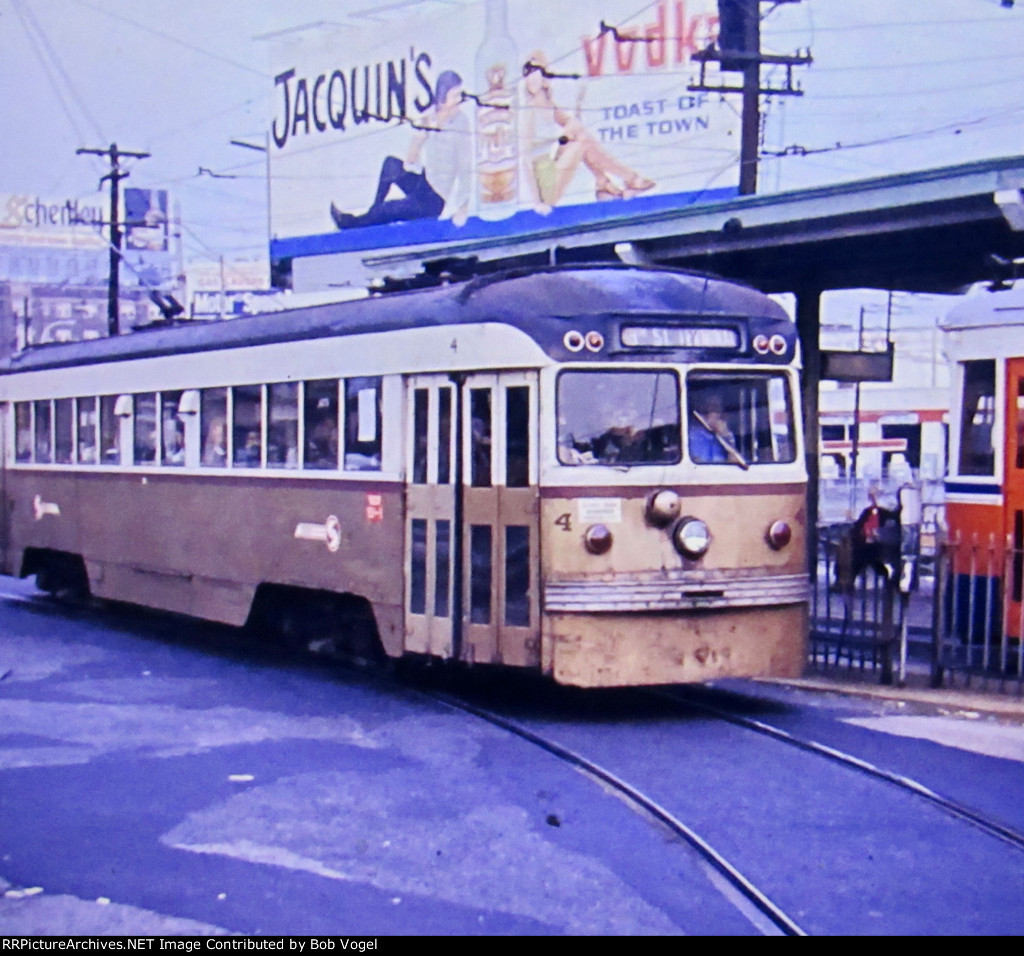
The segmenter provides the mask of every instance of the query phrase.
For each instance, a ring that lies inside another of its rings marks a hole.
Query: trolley
[[[650,685],[756,675],[799,675],[805,663],[808,595],[804,448],[798,399],[798,348],[794,324],[779,305],[753,288],[703,275],[642,267],[601,265],[522,269],[270,315],[139,331],[116,338],[35,348],[14,357],[0,375],[0,437],[3,443],[0,561],[8,574],[33,575],[50,592],[71,590],[217,621],[301,634],[303,640],[330,640],[354,656],[423,657],[539,670],[560,683],[583,686]]]

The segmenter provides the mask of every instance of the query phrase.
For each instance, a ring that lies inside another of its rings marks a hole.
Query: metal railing
[[[1024,654],[1021,637],[1024,632],[1024,549],[992,536],[983,540],[974,535],[971,539],[942,541],[937,549],[935,599],[933,611],[932,685],[938,687],[945,683],[982,684],[985,688],[1011,689],[1020,694],[1024,689]]]
[[[904,633],[905,602],[899,601],[899,592],[892,578],[869,567],[853,578],[844,569],[841,555],[850,534],[851,523],[824,526],[818,530],[818,549],[819,561],[812,596],[809,666],[819,672],[840,668],[859,671],[863,675],[876,675],[882,683],[892,683],[894,679],[894,662],[899,657],[900,635]]]

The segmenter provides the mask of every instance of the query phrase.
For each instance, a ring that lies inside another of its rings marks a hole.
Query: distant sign
[[[441,18],[382,22],[368,29],[309,35],[276,48],[270,145],[273,258],[451,240],[525,235],[547,226],[578,226],[641,211],[655,211],[736,194],[740,121],[733,106],[717,95],[687,91],[687,82],[698,75],[690,58],[718,35],[716,0],[676,0],[638,6],[634,0],[604,0],[599,4],[557,4],[541,0],[490,0],[446,10]]]
[[[47,198],[30,194],[0,193],[0,245],[29,247],[42,246],[70,248],[94,247],[106,247],[106,200],[100,196],[85,198]]]
[[[845,382],[891,382],[893,378],[893,348],[891,343],[886,352],[846,351],[821,351],[822,364],[821,379]]]
[[[124,199],[127,224],[126,235],[126,244],[129,249],[156,251],[166,251],[168,247],[168,194],[166,190],[154,190],[134,188],[125,188]]]
[[[129,285],[137,283],[149,288],[166,287],[174,282],[169,237],[168,194],[167,190],[156,190],[137,188],[125,188],[124,201],[126,227],[123,260],[128,268],[124,270],[123,281]]]

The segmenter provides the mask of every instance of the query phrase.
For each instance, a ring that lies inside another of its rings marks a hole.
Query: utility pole
[[[77,155],[87,154],[103,156],[109,156],[111,171],[100,179],[100,183],[106,180],[110,180],[110,209],[109,234],[110,258],[108,292],[108,335],[113,336],[120,334],[119,313],[119,271],[121,255],[122,235],[120,217],[120,181],[128,177],[131,173],[121,169],[119,162],[122,157],[129,157],[141,159],[148,158],[150,153],[120,150],[115,142],[108,149],[80,148],[75,151]]]
[[[760,131],[760,95],[803,95],[803,91],[793,84],[793,66],[807,65],[812,62],[810,51],[788,55],[765,54],[761,52],[760,25],[760,6],[762,2],[770,3],[773,10],[778,4],[801,0],[718,0],[720,26],[718,43],[694,54],[693,59],[701,64],[700,80],[687,86],[690,91],[742,93],[740,169],[740,194],[749,195],[756,193]],[[722,72],[742,72],[742,85],[709,85],[706,81],[706,67],[709,62],[718,62]],[[762,87],[760,71],[763,64],[786,66],[786,83],[782,87]]]

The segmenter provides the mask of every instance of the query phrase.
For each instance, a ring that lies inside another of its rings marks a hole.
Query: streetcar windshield
[[[558,459],[565,465],[616,465],[667,464],[679,462],[681,458],[680,397],[678,376],[671,371],[638,371],[572,370],[559,375],[557,394],[558,433]]]
[[[742,374],[719,372],[691,372],[687,377],[687,445],[690,459],[699,464],[731,463],[743,468],[755,465],[793,462],[796,454],[792,405],[787,376],[779,373],[762,373]]]

